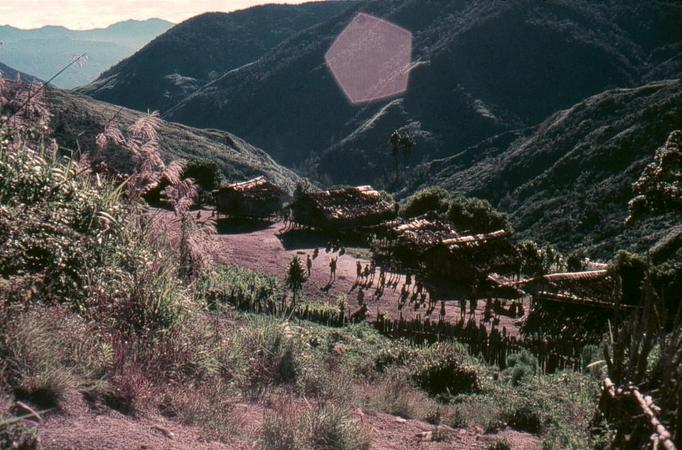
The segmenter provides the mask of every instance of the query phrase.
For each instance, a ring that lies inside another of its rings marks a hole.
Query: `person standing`
[[[330,270],[330,282],[331,282],[335,281],[336,277],[337,259],[337,257],[332,257],[329,264]]]
[[[308,253],[307,257],[306,262],[308,277],[311,277],[312,261],[311,257]]]

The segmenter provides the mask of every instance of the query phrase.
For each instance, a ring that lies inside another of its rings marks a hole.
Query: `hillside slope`
[[[533,125],[556,111],[609,88],[638,86],[650,76],[666,78],[680,75],[676,57],[682,37],[682,4],[677,2],[624,0],[601,2],[565,0],[533,1],[368,0],[354,5],[351,10],[303,32],[267,53],[258,62],[233,70],[197,92],[169,112],[171,119],[195,126],[230,129],[269,152],[276,160],[290,167],[298,167],[329,181],[351,183],[374,182],[386,176],[394,164],[388,155],[387,135],[395,128],[407,125],[417,137],[416,158],[422,162],[441,157],[502,132]],[[364,11],[401,25],[414,33],[414,62],[409,88],[402,97],[362,106],[350,106],[324,63],[324,53],[358,11]]]
[[[228,181],[241,181],[259,175],[265,175],[275,183],[292,191],[301,179],[291,171],[277,164],[262,150],[229,133],[215,130],[200,130],[174,123],[164,122],[159,132],[161,149],[164,157],[169,160],[180,158],[211,159],[218,163]],[[139,117],[141,113],[126,109],[119,111],[119,107],[95,100],[83,95],[56,89],[49,89],[47,95],[50,109],[53,115],[53,126],[57,140],[61,146],[70,149],[82,148],[93,149],[96,135],[102,131],[106,123],[113,117],[123,126],[127,126]]]
[[[96,98],[140,110],[163,110],[172,106],[198,88],[228,71],[254,61],[292,35],[299,31],[324,21],[346,9],[349,3],[340,1],[330,1],[298,5],[266,5],[230,13],[208,13],[197,16],[178,25],[152,42],[134,55],[106,71],[93,83],[79,90]]]
[[[0,61],[25,72],[33,74],[43,79],[48,79],[63,67],[70,62],[74,55],[88,53],[88,63],[83,67],[75,68],[66,72],[54,81],[54,85],[63,88],[71,88],[88,83],[114,64],[129,56],[171,27],[172,23],[157,18],[143,21],[132,20],[117,23],[105,28],[89,30],[72,30],[59,26],[49,26],[35,29],[25,30],[7,26],[0,26],[0,40],[3,44],[0,49]]]
[[[40,81],[36,77],[26,74],[4,64],[0,63],[0,77],[7,79],[16,79],[18,74],[22,80],[27,82]]]
[[[610,90],[587,99],[563,111],[555,113],[538,126],[494,137],[448,158],[434,161],[416,169],[408,190],[438,184],[450,190],[488,199],[502,210],[509,212],[520,236],[557,244],[563,250],[584,247],[604,256],[609,256],[620,247],[641,250],[649,248],[681,222],[679,217],[665,216],[641,222],[630,228],[624,227],[623,222],[627,215],[627,203],[632,197],[631,185],[640,175],[645,165],[652,161],[656,149],[664,144],[671,131],[682,128],[682,80],[671,80],[651,83],[637,88]]]

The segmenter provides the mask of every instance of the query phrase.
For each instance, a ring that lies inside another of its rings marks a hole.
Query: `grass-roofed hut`
[[[526,291],[533,294],[534,301],[549,301],[563,303],[581,304],[587,306],[608,307],[613,306],[612,302],[617,288],[617,282],[607,269],[585,271],[547,274],[525,281],[522,287]],[[621,305],[625,308],[633,305]]]
[[[246,218],[265,218],[272,215],[281,209],[287,195],[285,191],[268,180],[263,175],[250,180],[242,182],[223,185],[218,189],[213,192],[216,204],[216,209],[219,214],[225,214],[233,217]]]
[[[507,269],[513,266],[513,246],[509,240],[510,233],[504,230],[499,230],[489,233],[466,235],[461,235],[447,222],[435,221],[419,218],[405,224],[398,225],[389,233],[389,237],[379,242],[377,252],[395,258],[404,266],[411,267],[421,265],[431,274],[473,285],[484,280],[488,273]]]
[[[374,226],[395,218],[397,214],[395,204],[390,201],[381,193],[375,190],[370,186],[360,186],[319,192],[306,192],[300,193],[291,205],[292,218],[297,224],[332,232],[347,232]]]

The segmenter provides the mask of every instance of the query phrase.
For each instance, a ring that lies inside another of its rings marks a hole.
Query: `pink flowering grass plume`
[[[110,145],[121,147],[128,151],[132,165],[132,174],[128,180],[128,193],[133,198],[140,198],[150,186],[154,185],[165,179],[172,185],[179,183],[184,165],[181,161],[165,164],[161,156],[158,132],[162,122],[158,112],[152,112],[141,117],[128,127],[125,133],[113,123],[113,119],[106,125],[103,131],[96,138],[96,145],[95,162],[106,161],[107,157],[106,152]]]

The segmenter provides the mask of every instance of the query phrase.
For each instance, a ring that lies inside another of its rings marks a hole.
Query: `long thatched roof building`
[[[247,181],[223,185],[218,189],[213,192],[218,213],[226,214],[235,217],[245,217],[260,218],[269,216],[280,210],[287,195],[285,191],[272,183],[263,176],[260,176]]]
[[[512,247],[508,239],[510,233],[504,230],[497,230],[489,233],[466,235],[460,234],[447,222],[429,220],[422,218],[417,218],[408,223],[400,224],[389,231],[388,237],[377,243],[376,254],[383,258],[389,257],[398,260],[402,266],[421,266],[433,274],[442,276],[471,285],[485,281],[485,275],[491,271],[506,269],[513,254]]]
[[[309,192],[300,194],[291,205],[293,220],[302,225],[332,231],[345,231],[358,228],[374,226],[396,217],[396,209],[394,204],[384,198],[381,193],[375,190],[370,186],[360,186],[334,190],[317,192]]]

